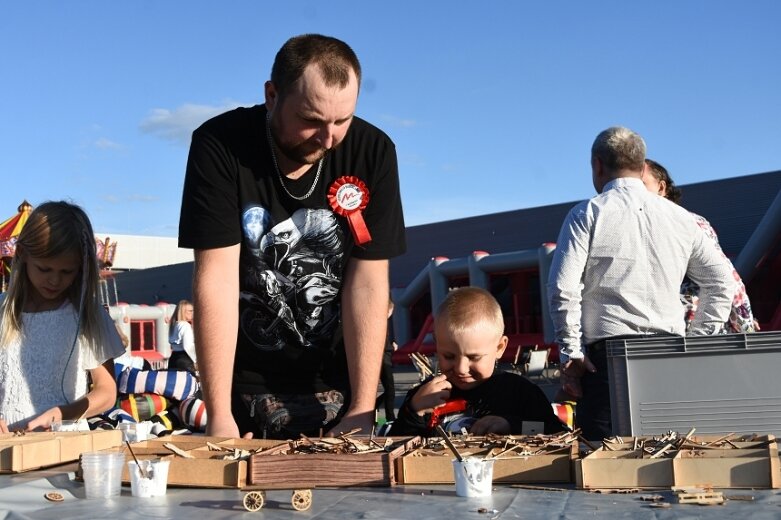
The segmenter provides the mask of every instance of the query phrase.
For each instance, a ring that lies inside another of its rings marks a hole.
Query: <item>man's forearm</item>
[[[231,385],[238,327],[238,258],[236,258],[236,267],[223,269],[220,257],[209,256],[197,253],[193,283],[195,348],[196,349],[204,401],[209,415],[209,425],[214,421],[220,421],[231,416]]]
[[[691,335],[717,334],[728,319],[737,284],[734,278],[732,265],[713,242],[701,239],[701,247],[702,251],[696,258],[697,262],[692,262],[687,274],[700,288],[698,308],[691,326]]]
[[[559,347],[559,354],[562,365],[569,359],[582,359],[584,354],[581,348],[581,334],[580,323],[581,311],[579,294],[575,297],[569,297],[567,292],[551,284],[549,288],[550,315],[554,328],[555,340]]]
[[[352,397],[350,411],[356,413],[374,411],[382,355],[386,338],[389,292],[387,260],[360,260],[352,259],[345,274],[345,284],[342,297],[342,311],[343,331]]]

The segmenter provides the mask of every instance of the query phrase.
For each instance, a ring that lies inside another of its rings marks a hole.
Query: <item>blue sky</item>
[[[70,199],[85,207],[99,233],[176,236],[182,185],[190,134],[203,120],[234,106],[259,104],[275,53],[288,37],[310,31],[333,35],[351,44],[361,60],[365,77],[356,113],[385,130],[397,144],[404,209],[408,225],[584,199],[593,195],[589,165],[589,147],[598,132],[612,125],[629,126],[645,137],[650,156],[667,166],[678,185],[781,169],[781,3],[773,0],[737,2],[696,0],[620,1],[393,1],[273,2],[251,1],[37,1],[4,3],[0,24],[0,220],[12,215],[23,198],[34,204],[51,199]]]

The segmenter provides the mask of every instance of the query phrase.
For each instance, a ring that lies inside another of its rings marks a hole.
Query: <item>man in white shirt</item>
[[[665,334],[684,335],[684,323],[680,314],[679,288],[685,274],[705,289],[701,310],[692,326],[691,335],[715,334],[719,332],[729,313],[735,283],[727,261],[699,229],[685,209],[646,190],[642,181],[646,148],[642,137],[627,128],[613,127],[600,133],[593,144],[591,160],[593,183],[598,195],[575,206],[567,216],[560,232],[549,278],[548,298],[562,365],[561,379],[564,390],[578,398],[577,413],[578,423],[587,439],[601,439],[612,435],[607,365],[604,340]]]

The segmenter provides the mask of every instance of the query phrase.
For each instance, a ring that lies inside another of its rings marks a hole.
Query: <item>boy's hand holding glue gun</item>
[[[452,386],[445,375],[439,374],[421,386],[412,398],[411,403],[412,409],[420,416],[433,412],[435,408],[442,405],[449,399]]]

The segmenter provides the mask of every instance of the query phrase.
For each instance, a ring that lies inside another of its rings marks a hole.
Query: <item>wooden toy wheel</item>
[[[252,491],[245,494],[243,501],[243,505],[247,511],[254,512],[260,510],[263,506],[265,502],[265,496],[264,492],[260,491]]]
[[[312,491],[308,489],[303,490],[294,490],[291,499],[291,503],[294,509],[298,511],[303,511],[307,510],[311,507],[312,503]]]

